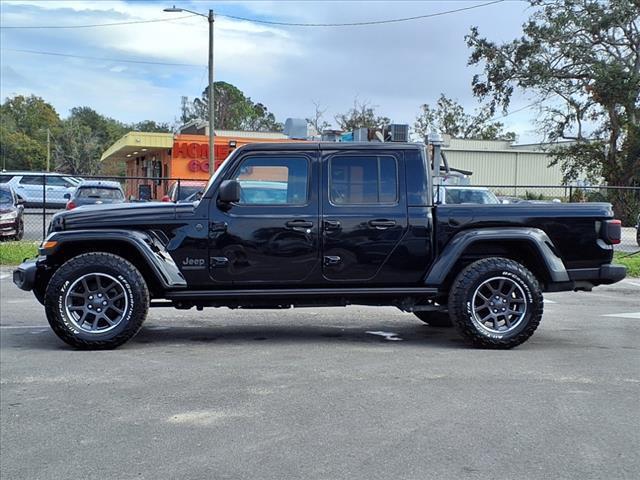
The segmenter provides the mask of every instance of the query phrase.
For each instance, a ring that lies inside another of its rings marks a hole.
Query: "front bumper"
[[[19,288],[26,291],[31,291],[35,285],[38,269],[37,259],[31,259],[33,260],[28,260],[19,265],[17,269],[13,273],[13,283]]]
[[[4,221],[0,222],[0,236],[4,236],[15,235],[17,232],[18,223],[15,221]]]

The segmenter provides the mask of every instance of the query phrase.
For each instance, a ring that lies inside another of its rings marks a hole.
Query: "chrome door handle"
[[[285,224],[287,227],[294,228],[312,228],[313,226],[313,222],[309,221],[303,220],[298,219],[298,220],[287,221]]]
[[[396,225],[396,222],[392,220],[372,220],[368,222],[370,226],[375,228],[378,229],[386,229],[392,227]]]
[[[336,220],[326,220],[322,223],[324,224],[324,229],[327,230],[334,230],[338,229],[342,226],[341,225],[340,221]]]

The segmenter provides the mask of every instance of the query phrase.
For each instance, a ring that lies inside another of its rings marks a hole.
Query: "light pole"
[[[174,6],[173,7],[164,9],[164,12],[186,12],[206,18],[209,24],[209,42],[208,65],[209,86],[208,87],[208,107],[209,139],[209,172],[212,176],[215,167],[214,132],[214,44],[214,15],[213,10],[209,10],[207,15],[184,8]]]

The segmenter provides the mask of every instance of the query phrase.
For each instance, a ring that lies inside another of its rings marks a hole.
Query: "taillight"
[[[76,208],[76,205],[72,202],[74,201],[69,201],[66,205],[66,210],[70,210]]]
[[[621,225],[621,220],[615,219],[607,220],[602,224],[601,234],[603,238],[608,244],[615,245],[621,243],[621,232],[622,234]]]

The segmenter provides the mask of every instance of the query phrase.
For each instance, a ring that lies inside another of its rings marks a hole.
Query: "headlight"
[[[17,211],[13,211],[8,213],[2,214],[0,216],[0,221],[14,220],[17,217],[18,213]]]

